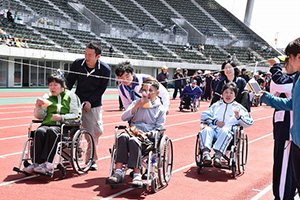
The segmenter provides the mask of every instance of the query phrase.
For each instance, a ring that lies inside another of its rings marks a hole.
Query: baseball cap
[[[285,62],[287,60],[288,56],[286,55],[280,55],[282,56],[278,56],[277,58],[282,61]]]
[[[176,71],[182,70],[181,69],[181,68],[177,68]]]
[[[193,80],[192,83],[197,83],[197,80]]]
[[[162,69],[168,69],[168,68],[165,64],[164,66],[163,64]]]

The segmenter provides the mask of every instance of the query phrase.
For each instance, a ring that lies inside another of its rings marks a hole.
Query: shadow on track
[[[196,179],[202,182],[228,182],[228,180],[234,180],[231,176],[231,171],[228,170],[211,167],[207,167],[202,170],[201,174],[198,174],[198,168],[196,167],[192,167],[185,172],[184,172],[186,177]]]

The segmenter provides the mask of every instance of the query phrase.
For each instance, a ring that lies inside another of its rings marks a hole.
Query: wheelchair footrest
[[[138,189],[147,189],[147,184],[145,183],[144,182],[142,186],[131,185],[133,184],[131,182],[129,187],[131,188]]]
[[[25,172],[25,171],[18,169],[20,168],[15,167],[14,166],[13,171],[20,173],[22,173],[26,175],[33,175]]]
[[[108,181],[108,177],[106,180],[106,184],[112,186],[117,186],[126,185],[123,181],[118,183],[112,183]]]

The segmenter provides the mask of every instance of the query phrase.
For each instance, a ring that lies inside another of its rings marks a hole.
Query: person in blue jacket
[[[298,38],[293,41],[289,43],[285,49],[286,58],[285,60],[287,69],[291,67],[296,71],[298,71],[294,79],[292,92],[292,96],[289,98],[285,98],[277,97],[273,95],[268,92],[263,92],[261,97],[261,101],[271,106],[276,109],[283,110],[293,111],[293,124],[291,127],[290,132],[292,137],[291,150],[292,158],[292,162],[295,180],[298,191],[300,191],[300,159],[299,161],[300,153],[300,122],[299,124],[300,116],[300,83],[298,79],[300,74],[299,69],[300,71],[300,38]]]
[[[286,199],[293,199],[295,195],[296,185],[295,187],[294,175],[292,165],[292,160],[290,150],[291,145],[290,128],[292,116],[292,112],[288,111],[280,110],[275,109],[273,117],[273,130],[274,146],[273,155],[274,159],[273,164],[273,193],[275,200]],[[293,76],[295,72],[293,68],[286,68],[287,75],[283,74],[279,59],[275,58],[267,60],[271,65],[270,71],[271,75],[270,88],[270,93],[278,97],[286,98],[290,98],[292,90],[293,84]]]
[[[197,98],[198,100],[202,94],[202,91],[198,85],[197,87],[197,81],[195,80],[193,80],[191,84],[189,84],[185,87],[180,95],[181,100],[180,105],[180,109],[182,106],[182,101],[184,96],[187,95],[192,97],[193,98],[193,102],[196,102]]]

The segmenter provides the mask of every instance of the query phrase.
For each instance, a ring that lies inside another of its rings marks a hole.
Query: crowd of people
[[[212,165],[211,148],[215,151],[213,166],[221,167],[221,156],[225,154],[226,148],[233,136],[229,126],[233,123],[248,127],[254,123],[249,111],[251,106],[249,91],[246,86],[252,77],[258,82],[264,92],[260,95],[262,102],[275,108],[274,119],[274,156],[273,179],[273,192],[276,199],[290,199],[294,196],[296,188],[299,188],[299,162],[297,158],[300,153],[298,116],[297,110],[298,78],[300,73],[296,73],[300,68],[300,39],[296,39],[288,45],[285,51],[287,57],[283,58],[288,76],[284,75],[278,59],[271,59],[267,61],[271,64],[270,72],[264,74],[254,73],[251,78],[251,73],[244,68],[240,71],[231,58],[222,64],[219,71],[214,73],[208,70],[204,71],[198,70],[190,77],[188,69],[177,68],[170,81],[167,65],[162,66],[162,72],[155,78],[145,74],[135,74],[133,66],[128,61],[120,63],[116,66],[115,72],[118,82],[118,92],[125,111],[122,115],[122,120],[142,131],[149,140],[153,140],[153,131],[163,127],[169,111],[170,101],[168,83],[173,80],[175,84],[172,100],[176,99],[178,94],[182,98],[184,94],[191,95],[199,101],[210,101],[210,107],[201,113],[201,121],[206,121],[208,125],[201,134],[203,157],[205,164]],[[107,87],[108,82],[111,76],[111,69],[107,64],[100,60],[102,49],[98,42],[91,42],[86,45],[85,57],[74,61],[65,82],[61,75],[57,76],[50,76],[48,80],[50,93],[42,99],[37,100],[35,106],[35,116],[44,121],[35,133],[34,162],[23,170],[28,173],[39,173],[44,174],[53,168],[51,164],[53,157],[53,146],[57,145],[57,136],[60,131],[57,125],[69,120],[77,120],[81,118],[82,122],[81,126],[90,132],[94,140],[94,160],[91,170],[97,170],[97,151],[99,138],[103,132],[102,109],[102,97]],[[122,181],[122,168],[124,164],[133,169],[133,185],[139,186],[143,185],[140,162],[141,151],[144,143],[125,132],[117,136],[117,147],[124,150],[117,152],[115,172],[108,178],[108,182],[114,184]],[[224,112],[230,113],[228,119],[223,119]],[[77,84],[75,93],[70,92],[76,82]],[[52,103],[44,107],[45,99]],[[285,179],[283,186],[281,179]],[[292,121],[294,125],[290,128]],[[213,140],[217,141],[214,145]]]

